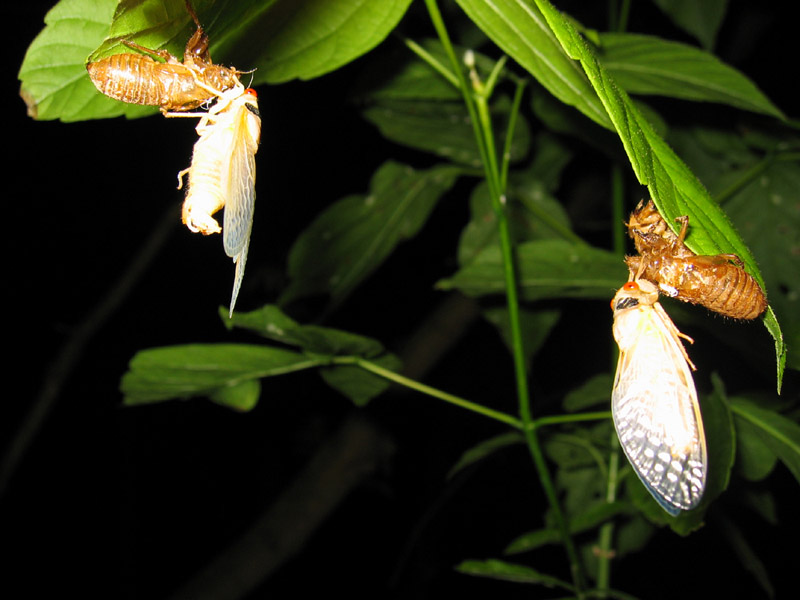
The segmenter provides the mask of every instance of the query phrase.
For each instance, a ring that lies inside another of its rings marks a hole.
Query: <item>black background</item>
[[[4,269],[7,324],[4,399],[0,409],[0,439],[10,441],[24,422],[63,347],[165,219],[173,219],[166,242],[133,289],[87,342],[0,501],[0,543],[6,550],[3,588],[25,590],[1,595],[24,598],[76,593],[85,598],[164,598],[252,522],[284,488],[320,444],[355,409],[308,373],[265,381],[261,404],[250,414],[236,414],[202,400],[134,409],[120,408],[119,379],[132,355],[141,348],[187,342],[254,341],[245,334],[226,331],[215,311],[228,301],[234,269],[217,239],[190,235],[176,216],[183,194],[175,189],[175,174],[187,166],[195,136],[192,123],[155,118],[62,124],[28,119],[15,76],[28,45],[40,30],[49,2],[6,6],[3,113],[10,126],[6,135]],[[424,397],[408,394],[379,399],[362,412],[396,444],[397,454],[351,496],[292,560],[251,597],[294,598],[341,590],[354,597],[434,597],[448,592],[473,597],[550,597],[542,589],[468,578],[451,571],[461,559],[498,556],[509,539],[536,526],[544,503],[537,483],[529,476],[529,459],[522,449],[505,452],[447,484],[443,476],[466,448],[501,431],[496,425]],[[389,156],[411,161],[407,152],[385,144],[347,100],[347,88],[359,76],[360,60],[341,71],[318,80],[259,88],[263,127],[258,163],[258,202],[248,268],[239,308],[245,311],[275,299],[282,285],[286,253],[295,237],[320,210],[342,195],[365,192],[372,172]],[[395,349],[442,298],[430,286],[455,268],[452,252],[468,213],[458,188],[444,200],[419,238],[401,249],[328,324],[376,337]],[[758,597],[762,593],[711,526],[685,540],[663,530],[647,550],[616,565],[612,584],[644,598],[714,594],[730,597]],[[722,57],[745,72],[787,113],[794,114],[793,75],[786,72],[790,21],[770,7],[732,1],[732,14],[719,42]],[[510,360],[490,327],[478,322],[425,380],[467,398],[494,394],[496,408],[514,411]],[[608,365],[610,315],[605,303],[567,303],[568,320],[557,328],[546,368],[561,369],[563,388]],[[779,490],[779,528],[741,520],[779,590],[787,591],[791,574],[785,569],[796,532],[797,484],[781,465],[765,486]],[[599,348],[596,364],[564,365],[576,334]],[[650,31],[664,19],[649,4],[639,2],[629,29]],[[555,547],[538,569],[565,577],[562,551]],[[740,27],[750,28],[751,47],[726,45],[727,40],[741,40]],[[389,298],[402,311],[388,316],[381,300]],[[663,34],[684,40],[667,22]]]

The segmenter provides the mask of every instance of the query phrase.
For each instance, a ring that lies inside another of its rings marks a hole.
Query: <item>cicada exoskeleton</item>
[[[699,304],[711,310],[735,319],[753,319],[763,313],[767,306],[766,297],[756,280],[744,270],[742,261],[736,254],[696,255],[684,244],[689,222],[688,216],[677,217],[682,226],[678,235],[673,232],[658,212],[652,200],[646,204],[641,201],[632,214],[628,223],[629,233],[633,240],[640,256],[629,256],[625,259],[632,277],[641,278],[655,282],[664,294],[692,304]]]
[[[204,103],[239,84],[240,71],[213,63],[208,50],[209,41],[191,4],[186,0],[186,7],[197,28],[186,44],[183,63],[165,50],[154,50],[129,41],[122,42],[127,46],[144,54],[125,53],[109,56],[87,65],[90,78],[99,91],[110,97],[127,103],[158,106],[162,113],[191,110],[199,107]],[[159,62],[152,57],[159,58],[165,62]]]

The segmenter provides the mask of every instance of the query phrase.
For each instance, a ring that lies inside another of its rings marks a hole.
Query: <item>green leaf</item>
[[[606,113],[581,70],[564,52],[536,6],[523,0],[457,0],[459,5],[476,25],[499,47],[536,78],[547,90],[566,104],[573,106],[597,123],[609,129],[611,125]]]
[[[282,312],[276,305],[266,305],[260,309],[246,313],[234,313],[233,319],[228,319],[227,309],[220,307],[220,316],[223,322],[228,328],[239,327],[250,330],[268,339],[301,348],[308,353],[336,356],[357,356],[369,359],[380,366],[393,371],[399,371],[402,366],[401,362],[395,355],[386,353],[384,347],[376,340],[341,330],[313,325],[300,325]],[[320,374],[326,383],[347,397],[357,405],[362,406],[376,396],[384,392],[390,385],[389,381],[359,367],[348,365],[331,365],[320,370]]]
[[[237,312],[229,320],[227,309],[220,308],[221,319],[228,329],[238,327],[252,331],[268,339],[301,348],[306,352],[333,355],[353,355],[370,358],[385,352],[384,347],[376,340],[341,330],[313,325],[301,325],[283,313],[279,307],[274,305],[266,305],[259,309],[245,313]]]
[[[434,154],[446,159],[475,168],[482,165],[476,142],[474,130],[463,102],[450,102],[415,100],[382,100],[363,111],[364,117],[378,128],[384,137],[400,144]],[[515,161],[526,155],[530,144],[530,136],[527,124],[523,118],[517,118],[510,150],[510,160]],[[506,132],[511,103],[505,95],[493,104],[493,119],[495,131]],[[501,144],[499,138],[495,144]]]
[[[525,362],[529,370],[532,359],[544,343],[552,330],[557,325],[562,311],[555,309],[549,309],[529,310],[522,306],[519,312],[520,327],[524,342],[524,352]],[[490,307],[483,310],[483,316],[488,321],[498,330],[511,355],[513,351],[512,335],[507,307]]]
[[[607,407],[610,400],[614,377],[609,373],[604,373],[593,376],[579,387],[572,390],[564,397],[563,404],[565,410],[572,413],[602,404]]]
[[[741,398],[730,398],[730,409],[736,417],[745,421],[755,428],[756,433],[767,447],[783,462],[796,479],[800,482],[800,425],[773,411],[765,409],[748,400]]]
[[[319,0],[261,0],[251,3],[229,0],[219,11],[220,31],[216,38],[218,56],[235,56],[244,69],[254,69],[254,83],[280,83],[295,79],[312,79],[340,68],[371,50],[385,39],[394,29],[407,10],[411,0]]]
[[[456,570],[464,574],[515,582],[541,585],[560,588],[570,591],[574,589],[572,585],[555,577],[545,574],[523,565],[514,564],[495,559],[489,559],[484,561],[472,560],[464,561],[456,566]]]
[[[697,254],[735,253],[744,261],[746,270],[764,287],[764,282],[751,253],[722,210],[712,199],[698,179],[658,135],[621,88],[601,65],[589,46],[569,21],[546,0],[535,0],[555,35],[567,54],[580,62],[614,125],[638,180],[647,187],[661,214],[677,234],[676,216],[689,215],[691,225],[685,244]],[[762,320],[775,341],[778,389],[781,384],[786,355],[786,349],[780,328],[772,309],[768,309]]]
[[[563,207],[545,188],[544,184],[530,173],[514,173],[510,175],[506,193],[508,218],[512,239],[515,244],[540,239],[558,239],[581,243],[581,239],[572,231],[569,219]],[[466,266],[488,247],[492,247],[498,244],[498,233],[497,216],[492,205],[488,186],[485,181],[475,187],[470,198],[470,221],[463,231],[459,242],[458,253],[459,264]]]
[[[340,68],[375,47],[393,30],[406,11],[411,0],[307,0],[225,0],[214,3],[202,0],[194,0],[195,7],[209,37],[211,53],[216,63],[229,65],[231,59],[241,70],[253,73],[252,84],[281,82],[297,78],[310,79]],[[22,82],[21,92],[34,118],[70,121],[123,115],[137,117],[156,113],[154,108],[126,104],[103,96],[92,84],[84,67],[90,54],[93,60],[107,55],[132,51],[121,42],[128,39],[151,49],[166,49],[181,61],[186,42],[195,30],[183,0],[63,0],[45,17],[46,27],[29,48],[19,75]]]
[[[254,409],[260,397],[261,387],[260,379],[247,379],[226,387],[221,387],[211,391],[208,396],[211,401],[222,406],[241,412],[247,412]]]
[[[298,238],[290,252],[288,269],[292,280],[279,301],[284,304],[301,297],[328,294],[333,305],[340,303],[359,284],[377,268],[402,240],[412,237],[420,230],[441,195],[452,186],[460,172],[458,168],[443,165],[422,172],[394,162],[386,162],[374,175],[368,196],[350,196],[338,201],[322,213]]]
[[[750,242],[763,270],[768,298],[786,331],[786,344],[791,350],[788,358],[791,368],[800,369],[800,207],[794,199],[800,182],[800,166],[796,160],[765,160],[764,166],[748,185],[741,188],[725,205],[732,218]],[[731,177],[742,176],[746,168],[731,173]]]
[[[515,432],[509,432],[488,439],[483,441],[464,452],[453,466],[448,472],[447,477],[449,479],[453,477],[459,472],[468,467],[491,455],[497,451],[513,445],[517,445],[525,443],[524,438],[521,433]]]
[[[182,62],[186,43],[195,31],[196,26],[187,9],[183,0],[119,0],[103,41],[85,60],[89,63],[111,55],[123,53],[139,53],[124,44],[123,41],[130,41],[153,50],[166,50]],[[192,4],[196,10],[202,12],[205,3],[196,1]]]
[[[321,369],[320,374],[325,382],[348,398],[357,406],[365,406],[370,400],[384,392],[391,385],[390,381],[356,366],[338,365]],[[372,362],[386,369],[397,372],[402,369],[402,362],[394,354],[387,354],[370,360]]]
[[[603,66],[620,86],[630,94],[660,95],[696,101],[715,102],[780,118],[785,118],[781,111],[742,73],[718,60],[714,55],[687,45],[650,36],[626,33],[601,33],[599,58]]]
[[[753,549],[740,528],[723,513],[716,518],[715,523],[726,541],[728,546],[738,558],[742,567],[750,572],[765,592],[768,598],[775,598],[775,591],[770,579],[768,570],[760,558],[759,554]]]
[[[589,298],[606,299],[611,298],[622,282],[627,281],[627,270],[617,256],[610,252],[561,240],[542,240],[523,243],[517,249],[517,258],[521,298],[528,301],[546,298]],[[475,259],[450,278],[436,283],[439,289],[458,289],[471,296],[505,293],[502,258],[498,246],[490,246],[478,254]]]
[[[460,90],[431,64],[417,55],[404,51],[401,57],[378,55],[374,60],[370,60],[363,70],[356,86],[355,101],[360,104],[378,103],[388,100],[422,100],[457,101],[463,99]],[[440,42],[434,39],[424,39],[418,43],[423,51],[429,54],[440,67],[448,63],[448,58]],[[475,52],[476,59],[479,63],[494,64],[489,58]]]
[[[626,502],[600,502],[589,506],[579,513],[569,516],[569,531],[573,535],[594,529],[600,525],[620,515],[630,515],[634,513],[632,506]],[[556,528],[545,528],[524,534],[511,542],[504,550],[504,554],[516,554],[532,550],[545,545],[560,543],[561,539],[560,531]]]
[[[737,442],[737,469],[746,480],[753,481],[760,481],[767,477],[772,471],[777,463],[777,456],[762,439],[758,427],[742,417],[735,415],[734,420],[736,428]]]
[[[99,93],[89,78],[85,66],[87,56],[101,43],[107,35],[117,0],[62,0],[45,15],[45,27],[33,41],[27,51],[18,75],[21,82],[20,93],[27,105],[29,116],[41,120],[51,120],[58,119],[67,122],[91,118],[102,118],[124,114],[130,117],[152,114],[156,109],[125,104],[111,99]]]
[[[284,374],[328,364],[326,358],[310,358],[301,354],[282,349],[240,344],[196,344],[148,349],[138,352],[130,362],[129,369],[122,378],[121,387],[126,405],[139,405],[173,399],[183,399],[195,396],[208,396],[215,394],[218,399],[233,400],[219,389],[240,386],[244,381]],[[254,391],[252,387],[230,393],[245,395]]]
[[[700,2],[693,0],[652,0],[678,26],[701,42],[702,46],[707,49],[713,48],[717,33],[726,13],[728,0],[704,0]]]

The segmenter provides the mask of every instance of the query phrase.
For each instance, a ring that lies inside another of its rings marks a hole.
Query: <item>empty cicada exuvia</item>
[[[700,305],[726,316],[737,319],[753,319],[763,313],[767,306],[767,300],[757,281],[744,270],[742,261],[736,254],[697,255],[687,248],[684,243],[689,221],[688,216],[677,217],[682,226],[678,235],[673,232],[658,212],[652,200],[645,204],[640,202],[632,214],[627,225],[631,236],[640,255],[625,257],[631,276],[656,282],[662,293],[682,301]]]
[[[614,314],[613,333],[620,351],[612,395],[612,411],[614,423],[620,443],[635,472],[659,504],[671,515],[696,507],[704,492],[707,467],[706,443],[698,399],[691,372],[694,368],[680,339],[692,340],[679,332],[658,301],[658,288],[648,280],[628,281],[616,294],[611,304]]]
[[[106,57],[86,65],[90,78],[99,91],[110,97],[127,103],[158,106],[165,115],[174,111],[184,111],[197,108],[205,102],[238,85],[240,72],[235,69],[213,64],[209,52],[209,41],[190,2],[186,0],[186,8],[198,28],[187,42],[182,62],[165,50],[153,50],[129,41],[122,42],[127,46],[145,54],[122,53]],[[166,62],[157,62],[151,56],[157,57]]]
[[[219,223],[211,216],[224,206],[223,241],[226,254],[232,258],[236,266],[230,311],[232,315],[243,277],[252,225],[255,196],[255,155],[259,145],[261,125],[256,92],[251,89],[244,90],[241,85],[223,93],[207,113],[200,113],[201,119],[196,128],[199,138],[195,143],[190,167],[178,174],[180,190],[184,174],[188,176],[187,192],[182,211],[182,220],[191,231],[207,235],[220,232]]]

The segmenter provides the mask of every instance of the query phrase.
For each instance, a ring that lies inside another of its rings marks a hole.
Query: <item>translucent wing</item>
[[[705,484],[707,455],[699,405],[690,369],[675,327],[660,305],[643,301],[615,305],[614,333],[620,346],[620,355],[612,398],[612,409],[615,426],[624,451],[639,477],[660,505],[672,515],[695,507],[701,499]]]
[[[237,299],[244,273],[252,225],[255,197],[255,154],[258,148],[261,124],[255,92],[247,90],[241,98],[236,101],[231,109],[234,113],[233,133],[230,158],[227,169],[223,172],[222,188],[226,198],[223,225],[223,241],[226,254],[232,258],[236,266],[230,309],[231,317]]]

